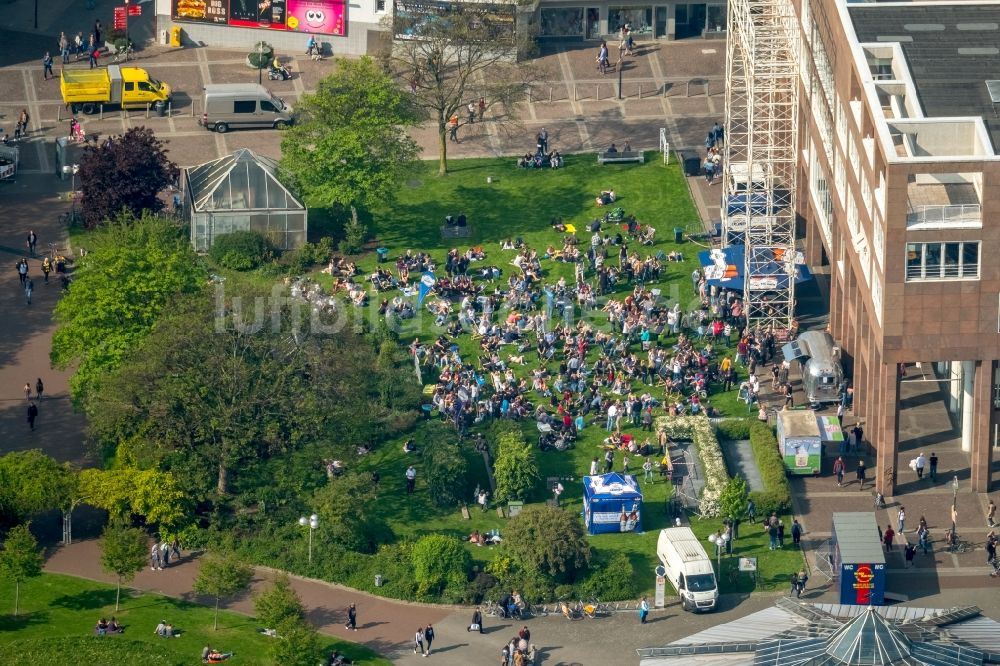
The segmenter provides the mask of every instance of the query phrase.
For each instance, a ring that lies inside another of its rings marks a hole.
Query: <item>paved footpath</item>
[[[412,636],[417,626],[433,623],[437,635],[432,656],[436,663],[457,666],[496,663],[501,648],[516,632],[519,626],[509,621],[486,618],[484,636],[465,631],[471,617],[471,609],[408,603],[384,599],[321,581],[292,577],[292,585],[307,608],[307,617],[323,633],[364,644],[399,664],[417,663],[419,658],[412,652]],[[664,644],[721,622],[732,620],[770,605],[775,597],[771,594],[762,594],[749,598],[739,595],[724,595],[722,612],[709,615],[693,615],[682,611],[672,602],[665,610],[652,612],[650,623],[642,627],[632,611],[610,618],[569,622],[561,617],[538,618],[527,621],[532,633],[532,640],[543,653],[545,666],[565,666],[602,663],[637,664],[636,648]],[[83,540],[55,550],[46,563],[46,571],[113,583],[113,578],[101,570],[98,540]],[[181,561],[163,571],[141,571],[132,585],[135,589],[209,603],[190,592],[199,564],[197,558],[186,555]],[[229,611],[253,614],[253,597],[249,594],[224,604]],[[359,608],[357,633],[345,630],[346,606],[355,602]],[[253,590],[260,590],[273,578],[274,571],[258,568],[252,586]]]

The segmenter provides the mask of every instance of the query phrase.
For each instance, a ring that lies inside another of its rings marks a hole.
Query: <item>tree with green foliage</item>
[[[531,83],[539,78],[539,72],[529,64],[516,61],[513,56],[534,39],[528,30],[514,29],[515,17],[510,15],[509,21],[497,20],[497,5],[478,3],[455,3],[449,5],[436,20],[415,19],[409,12],[396,12],[385,19],[386,29],[395,34],[406,34],[410,39],[386,40],[386,48],[382,56],[393,76],[410,87],[412,103],[420,109],[435,127],[438,141],[439,175],[447,174],[448,124],[452,116],[457,114],[464,126],[467,117],[466,106],[471,101],[475,106],[482,97],[491,116],[489,121],[495,130],[510,132],[519,126],[516,112],[520,103],[526,99]],[[503,10],[517,11],[516,5],[503,5]]]
[[[61,370],[74,365],[76,369],[70,383],[74,399],[80,405],[107,374],[119,368],[128,354],[134,351],[149,333],[170,301],[179,294],[197,292],[206,282],[207,274],[192,249],[183,227],[175,222],[146,214],[138,219],[123,215],[117,221],[87,236],[88,254],[79,259],[75,269],[72,289],[65,293],[56,306],[55,317],[58,327],[53,336],[51,355],[52,364]]]
[[[333,480],[314,494],[313,503],[321,522],[316,532],[318,542],[335,544],[357,552],[374,553],[379,543],[388,541],[391,531],[381,517],[373,495],[370,475],[348,474]]]
[[[113,519],[127,524],[136,516],[142,517],[147,524],[158,524],[165,527],[177,527],[186,514],[185,509],[187,503],[184,491],[179,487],[172,473],[155,469],[138,469],[131,466],[108,470],[88,469],[81,471],[79,478],[81,495],[88,504],[107,510]]]
[[[534,447],[527,443],[519,430],[505,430],[498,435],[494,468],[494,477],[496,482],[495,497],[496,502],[526,499],[537,484],[541,478]]]
[[[749,493],[748,485],[744,477],[738,475],[731,478],[722,489],[719,499],[720,512],[722,516],[730,520],[735,520],[742,516],[746,510]]]
[[[418,592],[423,597],[434,597],[440,594],[447,588],[462,590],[466,585],[471,564],[471,557],[461,542],[454,538],[440,534],[432,534],[420,538],[413,546],[412,555],[415,579],[419,585]]]
[[[622,601],[635,599],[637,590],[634,568],[627,554],[619,551],[614,553],[605,564],[598,566],[591,566],[589,575],[583,586],[585,593],[589,596],[598,598],[604,601]]]
[[[324,663],[320,638],[315,628],[303,620],[299,619],[289,618],[277,627],[277,638],[272,647],[272,657],[275,663],[284,666],[314,666],[318,663]]]
[[[231,555],[211,555],[201,560],[199,570],[192,587],[196,593],[215,598],[214,630],[218,630],[218,616],[221,598],[233,596],[247,589],[253,577],[253,569],[235,556]]]
[[[289,577],[285,574],[278,574],[269,588],[255,596],[254,605],[256,617],[262,623],[265,628],[276,628],[289,620],[297,621],[304,619],[305,615],[304,607],[297,593],[292,589]]]
[[[520,568],[527,571],[538,571],[556,581],[572,582],[580,571],[589,564],[591,551],[578,516],[554,507],[539,505],[526,506],[506,527],[502,544],[504,552],[509,555]]]
[[[116,576],[116,589],[115,612],[119,611],[120,589],[123,581],[128,582],[134,579],[135,575],[144,568],[147,555],[147,536],[141,529],[132,528],[117,522],[113,522],[105,527],[101,547],[101,563],[104,570]]]
[[[79,180],[82,193],[81,203],[83,220],[86,227],[92,229],[106,221],[118,219],[123,210],[138,217],[148,211],[155,213],[163,209],[164,205],[158,194],[178,180],[179,171],[177,166],[167,158],[165,145],[150,128],[135,127],[127,130],[125,134],[106,142],[85,147],[80,163]]]
[[[374,440],[386,426],[388,412],[374,399],[380,374],[371,344],[361,335],[308,319],[313,314],[306,304],[260,292],[255,287],[233,285],[213,303],[203,298],[183,298],[161,319],[145,343],[91,400],[91,431],[97,441],[116,447],[117,454],[141,467],[169,468],[192,501],[226,500],[234,471],[317,441],[334,442],[327,455],[344,456],[355,442]]]
[[[76,494],[76,472],[67,464],[59,463],[39,450],[30,450],[10,453],[0,457],[0,513],[8,523],[22,522],[37,513],[53,509],[65,510],[69,508]]]
[[[438,507],[453,507],[466,497],[468,486],[467,482],[468,464],[460,446],[450,436],[432,441],[424,453],[425,471],[430,497]]]
[[[3,550],[0,550],[0,573],[13,582],[15,587],[14,616],[18,616],[20,584],[41,574],[44,559],[34,536],[31,532],[27,523],[13,527],[8,533],[3,545]]]
[[[304,95],[296,106],[297,122],[283,136],[281,170],[288,175],[309,206],[347,208],[354,206],[369,209],[374,205],[391,201],[395,190],[404,175],[417,158],[420,147],[406,132],[419,122],[410,99],[388,75],[368,56],[355,60],[337,58],[333,73],[319,81],[315,93]]]

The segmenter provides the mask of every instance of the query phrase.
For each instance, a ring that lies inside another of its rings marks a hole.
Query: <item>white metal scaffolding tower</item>
[[[751,326],[771,327],[777,332],[787,330],[793,317],[796,262],[795,210],[797,158],[798,31],[791,0],[729,0],[726,75],[726,135],[724,144],[722,225],[724,246],[743,245],[745,310]]]

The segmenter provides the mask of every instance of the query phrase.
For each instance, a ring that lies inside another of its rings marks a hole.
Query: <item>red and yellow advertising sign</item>
[[[872,600],[872,594],[875,587],[874,581],[875,575],[870,565],[867,564],[857,565],[854,575],[853,589],[855,590],[854,599],[854,604],[859,605],[869,605]]]

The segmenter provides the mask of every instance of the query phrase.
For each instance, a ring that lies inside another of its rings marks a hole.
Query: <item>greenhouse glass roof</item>
[[[261,210],[303,210],[304,206],[279,182],[276,176],[278,166],[276,160],[258,155],[248,149],[240,149],[229,155],[187,170],[187,180],[195,212],[215,212]]]

